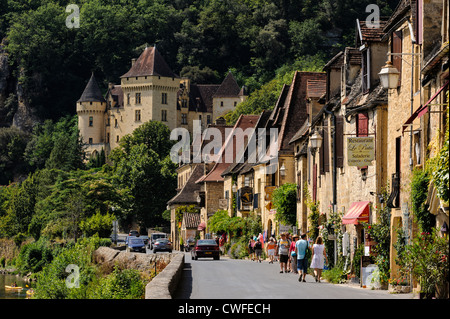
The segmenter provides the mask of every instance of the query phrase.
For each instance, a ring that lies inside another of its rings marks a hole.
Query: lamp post
[[[323,138],[322,137],[316,130],[313,135],[310,137],[311,149],[312,153],[315,154],[316,150],[321,147]]]
[[[386,64],[381,70],[378,74],[380,78],[381,86],[386,89],[394,89],[398,87],[398,83],[400,72],[393,66],[392,62],[388,61],[387,60]]]

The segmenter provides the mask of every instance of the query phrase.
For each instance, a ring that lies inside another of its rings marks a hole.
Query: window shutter
[[[324,124],[323,135],[323,144],[322,146],[324,150],[323,153],[324,159],[323,157],[324,172],[329,172],[330,170],[330,162],[329,141],[328,122],[326,121],[324,121],[323,126]]]
[[[397,32],[393,32],[392,37],[391,49],[391,53],[402,53],[402,31],[395,31]],[[402,61],[401,56],[397,55],[393,55],[392,58],[392,62],[394,66],[400,73],[399,82],[399,86],[401,81]]]
[[[343,144],[344,140],[343,131],[343,124],[344,124],[342,116],[336,116],[335,130],[336,138],[336,166],[342,168],[344,164],[344,148]]]
[[[317,198],[317,164],[314,164],[313,167],[313,198],[313,202],[316,202]]]
[[[357,136],[360,137],[367,137],[368,135],[368,114],[366,113],[358,113],[357,120]]]

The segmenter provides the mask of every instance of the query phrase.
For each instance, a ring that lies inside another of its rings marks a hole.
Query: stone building
[[[93,152],[99,152],[103,147],[107,157],[111,150],[118,146],[121,138],[125,135],[130,134],[138,127],[147,121],[159,121],[165,124],[172,130],[178,127],[187,129],[192,135],[193,129],[193,120],[200,120],[202,129],[214,122],[218,117],[232,110],[240,103],[247,98],[245,88],[240,88],[230,71],[220,85],[198,84],[191,83],[190,79],[178,77],[166,63],[163,57],[155,47],[147,47],[137,59],[133,59],[129,71],[122,75],[120,85],[110,83],[104,98],[93,75],[89,81],[80,99],[77,103],[77,113],[79,117],[79,126],[80,134],[87,146],[86,150],[88,158]]]

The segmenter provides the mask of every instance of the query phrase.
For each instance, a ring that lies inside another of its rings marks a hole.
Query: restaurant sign
[[[366,166],[371,166],[373,161],[375,157],[374,137],[347,137],[347,149],[348,165],[351,166],[363,167]]]

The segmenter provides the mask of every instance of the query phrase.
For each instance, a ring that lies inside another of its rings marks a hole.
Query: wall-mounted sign
[[[253,190],[252,188],[248,186],[245,186],[240,189],[240,194],[241,204],[242,210],[251,210],[251,209],[253,205]]]
[[[348,165],[351,166],[363,167],[366,166],[371,166],[373,161],[375,157],[374,137],[347,137],[347,151]]]
[[[271,201],[273,191],[278,187],[275,186],[265,186],[264,188],[265,196],[265,200],[267,201]]]

